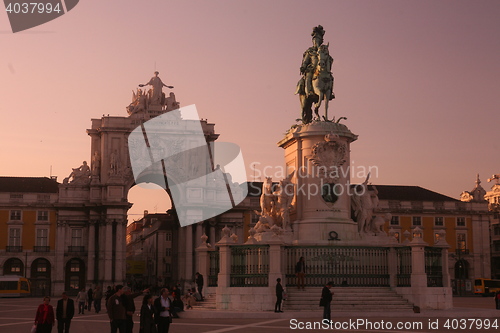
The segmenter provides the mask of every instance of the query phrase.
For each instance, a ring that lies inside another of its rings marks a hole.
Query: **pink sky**
[[[137,84],[147,82],[156,68],[164,82],[175,86],[174,92],[181,105],[196,104],[200,116],[214,122],[221,140],[241,145],[250,176],[250,165],[257,163],[277,169],[283,167],[283,151],[275,145],[300,115],[298,97],[294,95],[302,54],[311,44],[311,27],[321,24],[326,29],[325,39],[333,56],[336,100],[332,101],[329,114],[349,118],[344,123],[360,138],[351,145],[354,166],[378,166],[379,175],[371,180],[377,184],[417,185],[454,197],[473,187],[476,173],[480,173],[485,189],[491,188],[485,179],[500,171],[499,108],[500,42],[500,1],[443,1],[435,0],[381,1],[137,1],[82,1],[69,13],[51,22],[24,32],[12,34],[5,11],[0,14],[0,110],[3,128],[0,132],[0,176],[49,176],[51,168],[60,181],[84,160],[90,161],[90,138],[84,131],[91,126],[90,119],[107,115],[126,116],[125,109]],[[164,194],[132,207],[135,213],[146,210],[162,212],[168,197]]]

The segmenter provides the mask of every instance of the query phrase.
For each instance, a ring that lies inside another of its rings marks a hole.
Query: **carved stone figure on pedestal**
[[[367,233],[371,231],[372,227],[372,219],[374,212],[378,205],[378,192],[375,186],[372,186],[373,190],[370,191],[368,188],[368,182],[370,175],[369,173],[366,179],[362,184],[356,186],[354,195],[352,195],[351,200],[352,208],[354,212],[354,217],[358,225],[358,233]]]
[[[313,46],[304,51],[300,72],[302,76],[297,85],[296,94],[299,94],[302,111],[302,120],[304,124],[312,122],[312,104],[315,103],[316,120],[320,120],[319,109],[323,100],[325,100],[325,113],[324,120],[328,121],[328,101],[335,98],[333,91],[333,77],[331,70],[333,59],[330,55],[328,49],[329,45],[323,45],[323,37],[325,33],[324,28],[320,25],[313,28],[312,37]]]
[[[92,159],[92,175],[95,176],[99,176],[100,174],[100,161],[101,163],[100,155],[98,151],[95,151],[93,156]]]
[[[155,70],[154,74],[155,76],[150,79],[148,83],[144,84],[139,84],[139,87],[143,87],[147,85],[151,85],[152,86],[152,90],[150,93],[149,100],[149,104],[154,105],[163,105],[164,103],[164,96],[162,92],[162,87],[166,87],[171,89],[175,87],[169,86],[163,83],[161,79],[158,76],[159,72]]]
[[[119,167],[117,150],[114,150],[110,155],[110,167],[109,174],[112,175],[118,175],[119,173]]]
[[[90,169],[86,161],[83,161],[82,165],[81,166],[77,168],[73,168],[71,174],[66,178],[63,181],[64,185],[69,183],[77,185],[82,184],[88,184],[90,180],[89,178],[90,176]],[[68,180],[73,179],[70,181]]]
[[[278,186],[278,190],[273,193],[275,197],[276,209],[276,214],[279,220],[278,225],[281,225],[282,228],[286,230],[290,225],[290,211],[293,198],[294,194],[294,186],[290,179],[295,175],[293,171],[288,177],[280,181]]]

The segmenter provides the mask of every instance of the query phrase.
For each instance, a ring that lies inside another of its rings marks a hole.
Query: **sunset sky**
[[[329,114],[348,118],[344,123],[360,138],[351,145],[352,165],[361,167],[378,166],[379,173],[370,180],[375,184],[417,185],[457,198],[463,190],[471,190],[478,172],[487,191],[492,186],[485,181],[494,173],[500,173],[499,96],[500,60],[500,0],[400,0],[299,1],[291,0],[213,1],[122,0],[118,1],[81,1],[73,10],[55,20],[24,32],[12,33],[6,13],[0,12],[0,111],[2,122],[0,134],[0,176],[42,176],[57,175],[60,182],[85,160],[90,161],[90,138],[86,133],[92,118],[99,118],[104,114],[123,116],[138,84],[148,82],[156,69],[165,84],[176,86],[173,90],[182,106],[196,104],[199,115],[214,124],[220,140],[241,145],[250,181],[267,166],[268,177],[283,166],[283,151],[276,144],[300,115],[299,99],[294,94],[303,52],[311,45],[311,29],[320,23],[326,31],[324,38],[334,59],[333,70],[336,99],[330,103]],[[138,192],[128,200],[138,203],[131,209],[135,214],[145,209],[162,212],[168,203],[166,194],[149,196]],[[352,182],[364,181],[353,176]],[[139,197],[148,198],[143,204]]]

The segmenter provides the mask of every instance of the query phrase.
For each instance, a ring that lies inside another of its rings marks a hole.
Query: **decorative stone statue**
[[[110,155],[110,167],[109,174],[112,175],[116,175],[119,173],[118,156],[117,150],[114,150]]]
[[[99,176],[100,174],[100,161],[101,163],[100,155],[98,151],[95,151],[93,156],[92,159],[92,175],[95,176]]]
[[[331,70],[333,59],[330,55],[328,49],[329,45],[322,45],[325,32],[322,26],[313,27],[312,38],[313,46],[309,48],[304,52],[301,66],[300,67],[300,73],[302,76],[297,85],[296,94],[299,94],[302,111],[302,121],[306,124],[312,122],[312,104],[315,103],[316,120],[320,120],[319,109],[323,100],[325,100],[325,113],[324,120],[328,120],[328,101],[335,98],[333,91],[333,77]]]
[[[290,211],[293,198],[294,194],[294,186],[290,179],[295,175],[293,171],[288,177],[280,181],[278,186],[278,190],[274,192],[276,205],[276,214],[279,218],[279,223],[283,229],[287,229],[290,225]]]
[[[493,174],[495,175],[491,175],[493,176],[486,181],[490,182],[494,180],[496,180],[496,184],[500,184],[500,174]]]
[[[154,105],[163,105],[164,96],[162,92],[162,87],[166,87],[170,89],[174,88],[173,86],[169,86],[163,83],[161,79],[158,76],[159,72],[155,70],[154,74],[155,76],[150,79],[148,83],[144,84],[139,84],[139,87],[143,87],[147,85],[151,85],[152,87],[152,92],[150,92],[149,104]]]
[[[370,232],[372,228],[371,223],[374,212],[378,205],[378,192],[374,185],[372,186],[373,190],[370,191],[368,188],[368,182],[370,175],[370,173],[362,184],[355,187],[355,194],[351,198],[352,210],[353,208],[355,220],[358,224],[358,233],[366,233]]]
[[[141,111],[145,111],[147,108],[147,95],[143,93],[142,89],[137,89],[137,93],[133,93],[132,103],[127,107],[127,111],[130,115]]]
[[[86,161],[83,161],[82,165],[81,166],[77,168],[73,168],[71,174],[66,178],[63,181],[64,185],[69,183],[77,185],[80,184],[85,184],[89,183],[90,179],[89,180],[90,174],[90,169]],[[73,179],[70,181],[68,180]]]

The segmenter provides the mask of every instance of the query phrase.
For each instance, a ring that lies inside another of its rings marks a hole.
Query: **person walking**
[[[84,314],[84,310],[87,302],[87,294],[85,288],[82,288],[80,292],[78,294],[76,300],[78,304],[79,313],[77,314]]]
[[[277,300],[275,306],[275,313],[282,312],[281,307],[283,299],[283,294],[284,290],[281,284],[281,278],[277,278],[276,289],[276,294]]]
[[[157,329],[158,333],[168,333],[170,324],[172,320],[170,312],[171,302],[169,298],[169,290],[166,288],[162,288],[160,292],[160,296],[154,301],[154,305],[156,314],[155,320],[157,325]]]
[[[98,285],[97,285],[93,292],[94,308],[96,313],[99,313],[101,310],[101,305],[103,294],[100,286]]]
[[[153,304],[153,298],[151,294],[146,294],[143,299],[143,300],[140,312],[140,333],[157,333],[157,330],[154,318],[155,314],[155,308]]]
[[[306,271],[305,258],[301,256],[295,267],[295,271],[297,278],[297,287],[300,291],[300,289],[305,290],[305,275]]]
[[[56,318],[58,322],[58,333],[69,333],[70,325],[75,312],[74,301],[68,297],[66,292],[62,292],[62,298],[57,302],[56,313]]]
[[[91,311],[91,310],[93,302],[93,291],[92,287],[89,287],[87,294],[87,309],[90,313]]]
[[[198,292],[201,298],[201,300],[205,300],[204,299],[202,292],[204,283],[203,275],[198,272],[196,272],[195,276],[195,280],[198,290]]]
[[[34,322],[37,327],[36,330],[37,333],[51,333],[52,328],[55,324],[55,320],[53,307],[49,304],[50,302],[50,298],[51,297],[47,296],[43,298],[43,303],[39,305],[36,314]]]
[[[111,333],[116,333],[118,329],[120,333],[126,333],[126,309],[121,296],[123,295],[123,285],[117,285],[115,288],[116,292],[109,298],[106,306],[108,314],[110,321]]]
[[[323,316],[323,320],[327,319],[327,320],[331,321],[331,304],[333,292],[329,291],[333,286],[333,282],[330,281],[323,287],[322,292],[320,303],[321,304],[319,305],[324,307]]]

